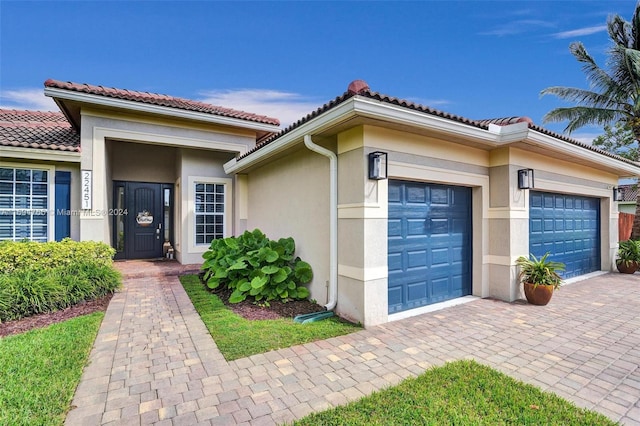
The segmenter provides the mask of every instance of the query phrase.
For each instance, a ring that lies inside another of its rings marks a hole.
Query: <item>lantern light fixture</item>
[[[388,163],[387,158],[388,156],[386,152],[377,151],[369,153],[368,158],[368,165],[369,179],[376,180],[380,180],[387,179],[388,175]]]
[[[534,169],[519,169],[518,172],[518,188],[522,190],[523,189],[530,189],[534,188]]]
[[[624,201],[623,200],[623,191],[618,187],[613,187],[613,201],[618,202]]]

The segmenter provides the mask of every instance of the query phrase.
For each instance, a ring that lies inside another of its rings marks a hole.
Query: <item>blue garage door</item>
[[[471,294],[471,188],[389,180],[388,256],[388,292],[389,314]]]
[[[529,251],[538,257],[549,251],[551,260],[565,263],[566,271],[561,274],[564,278],[572,277],[600,270],[600,201],[596,198],[530,191],[530,238]]]

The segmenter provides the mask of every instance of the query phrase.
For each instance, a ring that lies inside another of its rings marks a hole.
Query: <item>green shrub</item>
[[[33,270],[50,269],[61,266],[67,266],[77,262],[90,262],[111,265],[115,250],[104,243],[91,241],[78,242],[67,238],[59,242],[40,243],[27,241],[23,242],[0,241],[0,271],[5,273],[24,268]]]
[[[277,241],[269,240],[259,229],[252,231],[245,231],[240,237],[231,237],[223,239],[213,240],[208,251],[203,254],[205,261],[202,268],[205,272],[204,277],[208,287],[214,289],[221,285],[233,291],[228,302],[235,303],[241,302],[251,295],[257,301],[304,299],[310,295],[308,289],[300,285],[310,282],[313,276],[311,266],[298,258],[294,258],[295,243],[292,238],[281,239]]]
[[[17,319],[39,313],[55,311],[85,301],[95,299],[114,292],[120,286],[121,280],[119,272],[113,267],[111,257],[113,250],[103,243],[89,242],[77,242],[66,240],[58,243],[6,242],[0,243],[0,264],[5,265],[11,259],[15,259],[15,263],[7,271],[0,274],[0,321]]]

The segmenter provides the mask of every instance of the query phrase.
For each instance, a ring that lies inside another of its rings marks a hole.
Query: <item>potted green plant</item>
[[[548,260],[549,252],[538,259],[535,255],[531,254],[529,258],[521,256],[516,260],[516,264],[519,268],[519,273],[518,278],[523,284],[525,296],[529,303],[535,305],[546,305],[550,300],[554,290],[560,287],[562,283],[562,279],[557,271],[563,271],[566,266],[562,263]]]
[[[620,273],[632,274],[636,272],[640,264],[640,241],[627,240],[625,241],[620,241],[619,244],[618,253],[616,261],[616,267]]]

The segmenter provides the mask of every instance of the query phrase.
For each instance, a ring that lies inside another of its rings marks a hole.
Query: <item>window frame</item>
[[[46,207],[41,209],[36,209],[32,208],[26,209],[13,208],[9,209],[5,208],[0,208],[0,210],[7,211],[23,210],[38,211],[43,211],[46,218],[46,224],[45,241],[55,241],[55,211],[53,206],[55,206],[55,167],[40,164],[26,163],[0,162],[0,168],[14,169],[14,174],[16,169],[21,169],[33,171],[47,171],[46,194]],[[15,232],[15,222],[13,222],[14,226],[11,241],[20,241],[23,239],[16,239]],[[15,174],[12,182],[15,184]],[[16,196],[14,189],[13,200]],[[30,220],[30,227],[34,225]],[[34,194],[30,194],[31,200]],[[29,184],[34,184],[31,180]],[[34,230],[31,228],[30,233]],[[30,241],[35,241],[33,240],[29,238]]]
[[[232,235],[232,179],[226,178],[205,177],[197,176],[190,176],[188,179],[188,198],[187,202],[188,210],[188,253],[204,253],[209,247],[211,243],[196,243],[196,217],[198,214],[196,211],[196,184],[207,184],[222,185],[224,189],[224,210],[221,215],[223,219],[223,239]]]

